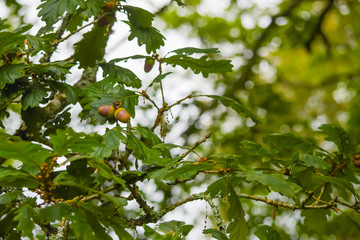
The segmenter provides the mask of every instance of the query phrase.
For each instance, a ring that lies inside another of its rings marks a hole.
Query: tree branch
[[[310,53],[311,49],[311,44],[314,40],[317,35],[320,35],[323,39],[324,43],[328,46],[329,46],[329,43],[324,33],[322,32],[321,27],[325,17],[332,7],[334,3],[334,0],[329,0],[327,5],[319,17],[318,21],[315,26],[309,38],[306,42],[305,45],[306,48]]]

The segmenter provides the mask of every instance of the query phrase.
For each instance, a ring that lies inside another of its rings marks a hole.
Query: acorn
[[[144,67],[144,71],[147,73],[151,71],[155,63],[155,60],[152,58],[147,58],[145,61]]]
[[[102,105],[104,106],[100,106],[97,110],[98,114],[104,117],[110,118],[114,118],[114,113],[115,111],[113,106],[111,105]]]
[[[101,8],[106,12],[114,12],[115,8],[116,10],[117,4],[115,2],[111,1],[112,2],[108,1],[110,2],[105,2],[105,5]]]
[[[123,123],[125,123],[129,122],[130,118],[130,114],[123,108],[118,108],[115,112],[114,116],[115,116],[116,119]]]
[[[102,27],[108,26],[108,25],[112,24],[115,20],[115,13],[110,13],[112,14],[107,14],[99,18],[97,22],[97,26]]]
[[[360,154],[356,154],[353,158],[354,159],[352,159],[354,164],[356,167],[360,167]]]

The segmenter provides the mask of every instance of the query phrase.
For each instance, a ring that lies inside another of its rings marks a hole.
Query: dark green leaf
[[[84,0],[49,0],[44,3],[40,5],[37,9],[41,9],[38,14],[39,17],[49,25],[54,23],[58,21],[59,17],[60,17],[66,12],[70,13],[74,13],[78,5],[85,7],[84,2],[85,4]]]
[[[165,38],[159,31],[159,30],[153,27],[143,28],[138,27],[133,25],[129,22],[124,22],[126,23],[130,26],[130,30],[131,32],[128,38],[130,42],[131,41],[135,38],[139,39],[137,40],[139,46],[146,44],[146,52],[150,54],[152,52],[154,52],[162,46],[164,46],[164,42]]]
[[[193,227],[192,225],[187,225],[183,222],[181,221],[177,221],[173,220],[173,221],[159,223],[159,230],[165,233],[172,232],[181,233],[184,237],[185,235],[186,237]]]
[[[144,163],[148,165],[153,165],[164,166],[168,161],[167,159],[163,158],[161,158],[161,153],[160,151],[156,149],[152,149],[148,147],[135,136],[132,134],[128,134],[128,139],[127,137],[128,142],[128,146],[127,147],[133,150],[133,155]]]
[[[177,49],[170,52],[171,53],[173,52],[177,54],[185,54],[190,55],[198,53],[204,54],[215,53],[219,53],[219,50],[216,48],[201,49],[192,47],[187,47],[185,48]]]
[[[200,58],[193,58],[183,54],[179,55],[176,55],[164,58],[163,61],[164,62],[173,66],[173,67],[178,66],[180,66],[185,69],[189,68],[196,74],[202,73],[203,77],[207,77],[211,73],[218,73],[231,72],[232,70],[233,65],[232,65],[230,60],[208,60],[208,56],[203,56]]]
[[[259,239],[260,240],[282,240],[282,238],[278,232],[276,230],[269,226],[265,225],[262,225],[257,227],[255,233],[254,233]]]
[[[17,230],[22,232],[22,236],[25,236],[31,238],[29,239],[33,239],[33,234],[32,232],[35,226],[33,218],[34,215],[36,214],[34,209],[31,206],[27,205],[23,205],[15,212],[17,212],[17,216],[14,217],[14,220],[18,221]]]
[[[229,221],[231,221],[227,228],[226,232],[230,234],[230,239],[243,240],[247,239],[246,238],[249,234],[249,228],[245,219],[245,213],[240,202],[239,198],[234,190],[230,186],[229,191],[230,189],[230,195],[228,199],[230,207],[229,208],[227,212],[227,214]]]
[[[86,18],[88,18],[92,16],[96,16],[101,12],[103,11],[102,8],[104,5],[104,0],[87,0],[86,2],[86,6],[84,10],[81,15],[82,15]]]
[[[22,101],[23,109],[25,110],[29,107],[34,107],[38,106],[43,99],[45,97],[48,95],[47,91],[48,91],[44,86],[40,85],[35,86],[35,85],[34,85],[31,90],[31,91],[24,95]]]
[[[209,185],[206,191],[206,193],[209,193],[211,197],[211,198],[215,198],[218,196],[222,198],[228,195],[229,193],[229,191],[227,187],[226,187],[229,183],[229,179],[225,177],[224,177],[222,178],[221,178]]]
[[[9,64],[1,66],[0,67],[0,89],[2,89],[4,88],[6,84],[13,84],[17,78],[19,78],[23,76],[24,75],[20,72],[26,67],[24,64]]]
[[[319,127],[321,133],[326,135],[328,137],[324,138],[329,141],[334,142],[338,148],[339,151],[346,154],[351,153],[354,151],[354,145],[348,133],[342,128],[341,127],[334,124],[324,124]]]
[[[326,176],[320,176],[320,179],[327,181],[336,185],[341,188],[343,188],[348,190],[355,195],[357,195],[357,194],[352,183],[351,183],[345,178],[334,177]]]
[[[111,240],[112,238],[106,233],[106,229],[100,224],[98,216],[102,215],[100,207],[99,207],[96,215],[87,209],[85,209],[85,203],[81,203],[81,208],[77,209],[73,208],[74,213],[69,219],[73,222],[70,225],[70,227],[74,232],[76,236],[76,239],[83,240],[96,239]]]
[[[94,156],[98,158],[104,158],[109,157],[112,153],[112,151],[118,148],[120,144],[120,141],[124,143],[126,143],[126,138],[122,133],[122,127],[118,126],[114,128],[110,130],[109,130],[104,134],[102,144],[103,142],[103,146],[96,147],[95,150]]]
[[[24,45],[24,41],[26,38],[25,36],[20,34],[22,32],[0,32],[0,53],[4,53],[10,49],[13,48],[17,48],[17,45],[23,46]]]
[[[98,169],[100,175],[105,178],[109,180],[113,180],[116,184],[121,184],[124,188],[125,186],[125,180],[124,180],[117,176],[112,173],[111,168],[102,161],[98,159],[92,159],[87,163],[94,168]],[[107,195],[105,197],[110,198],[108,199],[115,200],[111,198],[112,197]],[[104,196],[103,193],[102,196]],[[118,202],[117,199],[116,202]]]
[[[123,68],[114,64],[108,63],[101,63],[100,66],[102,67],[103,71],[103,75],[104,77],[108,75],[110,75],[116,78],[117,82],[124,85],[129,87],[140,88],[142,85],[141,80],[130,70],[126,68]]]
[[[318,149],[322,151],[326,151],[312,143],[306,140],[296,136],[290,133],[286,133],[284,134],[270,134],[263,137],[263,141],[273,146],[279,146],[287,148],[293,148],[296,146],[300,147],[304,152],[309,151],[316,149]]]
[[[2,205],[6,204],[5,205],[10,203],[16,199],[19,194],[21,194],[21,191],[11,191],[13,192],[8,192],[0,196],[0,206],[2,203]]]
[[[22,119],[26,124],[28,133],[33,134],[34,138],[34,140],[38,140],[40,136],[41,125],[43,121],[43,117],[48,115],[49,113],[42,108],[40,107],[35,107],[31,108],[27,108],[26,110],[22,109],[21,111]]]
[[[38,187],[39,183],[36,177],[20,170],[14,169],[15,168],[10,168],[0,167],[0,178],[1,186],[16,187],[23,187],[34,188]]]
[[[70,108],[65,109],[65,110],[58,114],[50,120],[44,125],[46,130],[45,129],[44,135],[56,134],[56,130],[59,129],[65,130],[71,120],[71,116],[70,111],[69,113]]]
[[[285,180],[287,179],[281,176],[282,175],[268,174],[264,174],[260,172],[256,171],[252,171],[254,172],[244,172],[240,173],[240,176],[244,176],[247,180],[252,181],[256,181],[261,184],[267,186],[271,187],[273,190],[279,192],[284,195],[288,197],[296,199],[296,194],[301,190],[300,186],[292,182]]]
[[[123,5],[125,6],[122,6],[126,13],[127,13],[129,21],[130,21],[131,25],[135,26],[138,28],[142,28],[144,29],[149,28],[151,27],[154,16],[155,15],[141,8],[136,7],[128,5]]]
[[[172,74],[172,72],[166,72],[168,73],[160,74],[151,82],[147,88],[151,87],[154,83],[156,83],[161,82],[164,78],[170,74]]]
[[[193,162],[182,165],[181,167],[175,168],[167,172],[162,178],[171,181],[178,179],[186,180],[193,179],[198,173],[199,172],[204,170],[208,170],[213,168],[213,164],[211,163],[202,162],[196,165],[192,163]]]
[[[245,150],[249,155],[258,156],[262,158],[264,162],[268,161],[269,160],[273,157],[273,153],[271,152],[267,149],[263,147],[259,144],[252,142],[253,141],[243,140],[245,141],[241,141],[240,145],[241,149]]]
[[[326,215],[331,215],[330,210],[326,209],[308,209],[310,210],[302,211],[301,216],[305,217],[304,222],[305,226],[320,233],[325,227],[328,223],[327,224],[327,219]]]
[[[244,117],[248,117],[252,119],[255,123],[258,123],[259,121],[257,116],[255,115],[242,104],[242,103],[226,97],[215,95],[201,95],[199,96],[204,96],[212,98],[216,100],[219,100],[223,105],[227,107],[231,107],[233,109],[238,113],[243,115]]]
[[[226,234],[216,229],[212,228],[208,229],[207,229],[202,232],[205,234],[212,234],[212,237],[218,240],[229,240],[229,239]]]
[[[24,141],[14,142],[4,140],[0,140],[0,156],[7,159],[15,159],[20,161],[24,164],[22,168],[26,165],[27,167],[31,167],[36,172],[38,171],[40,166],[46,159],[52,155],[50,151],[41,147],[41,146],[28,141]]]
[[[305,165],[310,167],[312,166],[316,168],[327,169],[331,167],[331,165],[329,163],[322,159],[318,157],[307,154],[305,154],[302,158],[301,160],[305,163]]]
[[[66,203],[60,203],[39,209],[38,214],[39,218],[42,222],[47,223],[51,222],[60,221],[64,218],[68,218],[66,217],[70,216],[70,208],[68,204]]]
[[[94,67],[97,61],[103,60],[103,54],[106,44],[105,40],[105,36],[106,28],[102,27],[94,27],[92,30],[84,34],[82,39],[76,44],[75,48],[74,59],[80,63],[80,68]]]
[[[101,146],[101,137],[97,135],[93,134],[78,133],[70,128],[66,128],[65,130],[59,129],[56,131],[56,135],[50,135],[50,138],[53,144],[53,151],[61,155],[64,155],[71,152],[85,153],[89,153],[93,152],[95,148]]]
[[[28,68],[28,72],[29,71],[33,72],[40,76],[50,76],[54,79],[60,79],[65,80],[65,75],[70,73],[69,69],[75,64],[73,64],[63,61],[57,61],[59,62],[55,62],[43,64],[35,64]]]

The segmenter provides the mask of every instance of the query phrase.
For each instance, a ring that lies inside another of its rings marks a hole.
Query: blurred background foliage
[[[216,1],[185,1],[186,7],[170,7],[160,15],[168,29],[177,29],[191,38],[199,38],[204,46],[217,46],[235,65],[233,73],[221,76],[214,81],[214,88],[224,87],[224,95],[237,99],[246,104],[262,119],[262,124],[255,124],[238,120],[237,124],[231,123],[233,130],[218,135],[217,149],[212,151],[219,151],[223,147],[229,148],[229,143],[233,143],[234,151],[240,140],[260,140],[264,133],[292,133],[307,138],[314,138],[313,132],[323,123],[337,123],[349,131],[356,143],[360,137],[358,101],[359,71],[359,40],[360,29],[357,25],[360,8],[359,1],[307,1],[303,0],[285,1],[223,1],[218,7]],[[199,105],[201,113],[218,110],[216,105]],[[224,120],[224,124],[230,123],[218,113],[215,117]],[[196,131],[196,124],[191,124],[190,134]]]
[[[261,124],[255,124],[251,121],[246,121],[236,116],[231,110],[220,108],[216,103],[208,104],[197,102],[199,110],[199,118],[189,120],[188,128],[183,135],[185,139],[197,132],[202,132],[201,117],[211,112],[213,133],[212,139],[213,144],[205,149],[209,154],[220,153],[242,154],[239,145],[242,140],[251,140],[260,143],[265,135],[271,133],[291,133],[317,143],[331,151],[333,146],[325,143],[323,138],[315,133],[320,125],[326,123],[338,124],[348,131],[355,143],[360,143],[360,97],[358,93],[360,82],[360,53],[359,44],[360,28],[358,24],[360,13],[360,1],[330,0],[310,1],[304,0],[282,1],[249,1],[241,0],[221,1],[189,0],[184,2],[186,7],[169,7],[159,15],[169,29],[175,29],[191,38],[200,39],[203,47],[216,46],[235,65],[234,72],[214,78],[214,88],[223,89],[225,96],[240,100],[261,118]],[[283,226],[285,232],[296,232],[291,239],[306,239],[312,237],[316,239],[358,239],[359,225],[352,222],[346,215],[332,215],[328,224],[318,224],[325,219],[317,219],[315,214],[313,223],[304,225],[299,214],[279,210],[276,226]],[[272,208],[254,205],[251,201],[244,201],[247,207],[246,211],[255,225],[274,221],[269,217]],[[242,159],[245,165],[256,167],[262,164],[250,156]],[[243,188],[255,194],[263,193],[267,189],[258,189],[254,186],[245,184]]]

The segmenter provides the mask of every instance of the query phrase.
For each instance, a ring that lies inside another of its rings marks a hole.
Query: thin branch
[[[152,207],[150,207],[140,194],[136,185],[134,184],[133,183],[133,187],[129,184],[127,184],[127,188],[129,189],[132,194],[132,195],[136,201],[144,211],[147,217],[153,216],[154,215],[154,211]]]
[[[318,21],[310,36],[308,40],[306,41],[305,46],[310,53],[311,49],[311,44],[314,40],[317,35],[320,35],[323,39],[324,43],[328,46],[329,46],[329,43],[324,33],[322,32],[321,27],[326,15],[330,10],[332,7],[334,3],[334,0],[329,0],[327,5],[319,17]]]
[[[53,51],[46,52],[42,58],[40,59],[40,63],[45,63],[49,62],[52,55],[55,51],[57,47],[58,43],[57,42],[62,36],[66,30],[67,27],[72,16],[72,14],[68,13],[64,18],[64,19],[61,25],[55,34],[56,34],[57,38],[57,40],[55,40],[54,44],[51,45],[51,46],[53,49]]]
[[[238,196],[241,198],[252,199],[250,200],[260,201],[266,203],[267,205],[271,205],[278,206],[291,209],[291,210],[304,209],[333,209],[335,206],[336,205],[330,202],[322,205],[300,205],[286,203],[282,201],[278,201],[269,199],[267,197],[263,197],[240,193]]]
[[[79,28],[73,32],[64,37],[57,40],[53,43],[52,42],[51,47],[57,46],[60,43],[66,40],[75,34],[87,27],[97,22],[97,20],[93,21]]]
[[[130,228],[134,229],[136,226],[140,226],[146,223],[156,222],[169,212],[174,210],[176,208],[188,202],[194,201],[196,200],[200,200],[204,199],[204,193],[197,193],[199,194],[194,194],[186,198],[168,206],[163,210],[158,213],[153,213],[156,215],[154,215],[150,218],[146,216],[143,216],[136,219],[132,219],[128,221],[127,220],[127,224]]]
[[[221,216],[218,208],[213,202],[211,196],[209,195],[204,194],[204,199],[207,201],[211,208],[215,217],[217,226],[218,226],[219,230],[224,232],[226,228]]]
[[[197,147],[201,144],[203,143],[211,136],[212,132],[209,132],[209,133],[203,136],[199,141],[195,142],[193,146],[188,149],[185,153],[183,153],[178,161],[182,160],[184,158],[190,153]]]
[[[79,201],[84,202],[91,201],[89,200],[97,199],[101,197],[101,195],[96,193],[97,194],[93,194],[89,196],[81,197],[79,198],[78,196],[74,198],[71,200],[69,201],[72,202]],[[123,187],[120,185],[114,185],[112,186],[111,186],[101,191],[103,193],[105,193],[110,192],[114,190]]]

